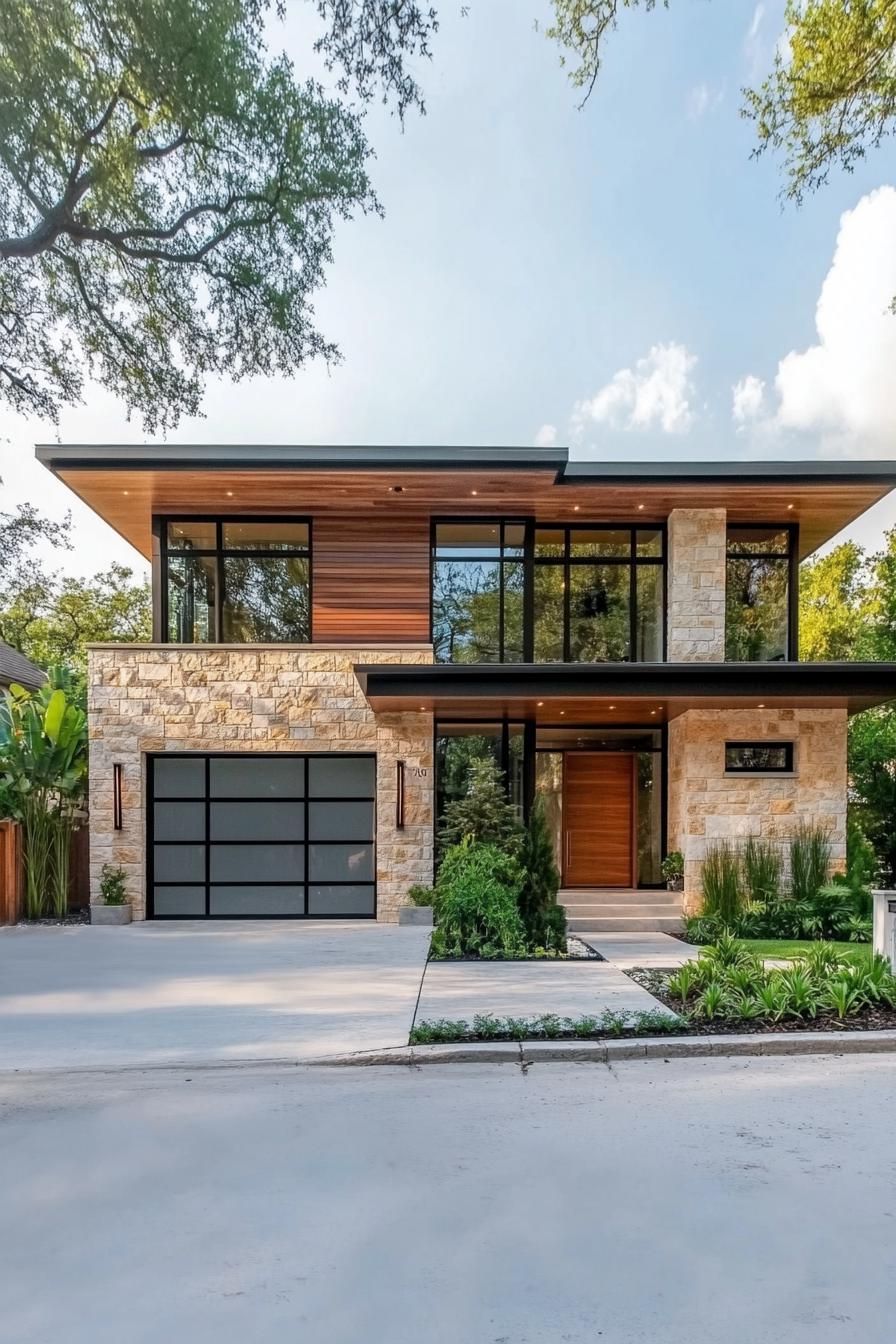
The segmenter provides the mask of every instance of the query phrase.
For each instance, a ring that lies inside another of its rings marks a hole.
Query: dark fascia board
[[[559,484],[645,484],[679,482],[698,484],[725,483],[729,484],[761,482],[810,485],[839,484],[880,484],[896,487],[896,460],[851,460],[841,461],[819,460],[769,461],[732,459],[724,462],[676,461],[601,462],[578,460],[568,461]]]
[[[567,447],[494,447],[443,445],[379,445],[111,444],[50,444],[35,445],[36,458],[54,472],[83,469],[122,470],[257,470],[261,469],[348,470],[467,470],[554,471],[556,485],[597,484],[643,485],[657,483],[729,484],[763,482],[787,484],[877,484],[896,487],[896,460],[834,461],[817,460],[777,461],[672,462],[667,460],[624,462],[569,460]]]
[[[568,457],[566,448],[384,445],[292,445],[150,444],[142,445],[35,444],[36,459],[54,472],[83,469],[104,470],[210,470],[219,469],[256,471],[260,469],[345,470],[380,470],[508,471],[549,470],[559,479]]]
[[[809,697],[866,699],[881,703],[896,699],[896,663],[702,663],[649,664],[460,664],[396,665],[358,664],[354,670],[362,689],[368,697],[395,698],[420,695],[478,698],[624,696],[670,698],[680,696],[695,698],[729,696],[757,701],[767,697]]]

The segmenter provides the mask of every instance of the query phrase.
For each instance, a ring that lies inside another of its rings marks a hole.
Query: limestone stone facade
[[[367,662],[431,663],[431,645],[348,647],[343,645],[195,646],[109,644],[92,646],[89,655],[91,897],[97,900],[100,872],[105,861],[123,866],[136,919],[145,917],[146,758],[148,753],[199,751],[375,752],[377,757],[377,918],[393,922],[411,884],[430,884],[433,865],[433,717],[426,713],[374,715],[354,677],[353,664]],[[405,827],[396,827],[396,760],[405,761]],[[122,829],[113,829],[113,763],[122,764]]]
[[[786,841],[800,822],[829,826],[834,869],[845,865],[847,784],[847,718],[845,709],[807,708],[779,708],[759,710],[695,709],[686,712],[668,725],[668,850],[681,850],[685,859],[685,907],[692,910],[699,905],[701,868],[708,846],[717,840],[742,841],[751,835],[781,841],[786,857]],[[725,773],[725,741],[763,741],[792,741],[795,745],[793,774],[739,775]]]
[[[726,509],[714,509],[674,509],[668,517],[668,555],[667,658],[669,662],[725,661]]]

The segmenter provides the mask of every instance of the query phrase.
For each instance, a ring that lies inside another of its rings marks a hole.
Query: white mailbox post
[[[886,957],[892,967],[896,972],[896,891],[879,890],[873,892],[873,951]]]

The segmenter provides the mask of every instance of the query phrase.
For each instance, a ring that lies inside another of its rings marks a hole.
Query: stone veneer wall
[[[674,509],[668,517],[667,636],[667,658],[669,662],[725,661],[726,509]]]
[[[844,709],[783,708],[762,710],[695,709],[686,712],[669,723],[668,850],[680,850],[685,858],[685,909],[699,908],[701,868],[708,844],[718,840],[742,841],[749,835],[785,842],[800,822],[819,823],[830,826],[835,869],[845,864],[847,785],[847,715]],[[793,775],[726,775],[724,768],[725,741],[789,740],[795,742],[795,769]]]
[[[373,714],[353,674],[353,663],[431,663],[431,645],[348,648],[342,645],[286,646],[116,645],[93,646],[89,652],[90,846],[92,899],[97,899],[100,870],[105,862],[120,864],[125,871],[136,919],[145,915],[146,753],[169,751],[322,751],[377,752],[377,918],[393,922],[411,884],[431,884],[433,865],[433,727],[431,714]],[[112,814],[112,764],[123,764],[123,829],[114,831]],[[405,828],[396,829],[396,760],[406,761]]]

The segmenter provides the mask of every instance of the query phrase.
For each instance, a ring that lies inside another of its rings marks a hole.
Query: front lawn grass
[[[808,951],[816,944],[812,940],[782,939],[738,939],[739,944],[758,957],[784,959],[795,958]],[[870,964],[872,953],[871,943],[855,943],[844,941],[834,941],[829,944],[837,953],[845,956],[857,964],[864,965]]]

